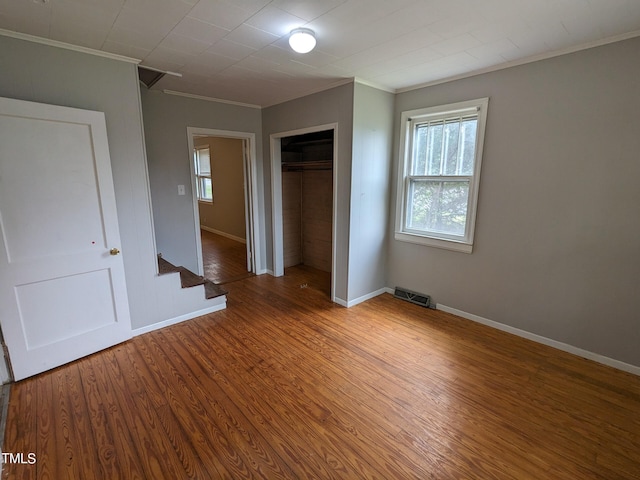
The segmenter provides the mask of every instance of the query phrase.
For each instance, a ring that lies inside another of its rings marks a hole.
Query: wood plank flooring
[[[205,230],[201,230],[201,240],[203,257],[204,277],[216,284],[224,284],[246,278],[254,275],[247,271],[247,260],[246,245],[237,241]]]
[[[292,267],[280,279],[265,275],[231,283],[227,310],[136,337],[128,342],[12,386],[3,451],[36,453],[36,464],[4,464],[3,479],[362,479],[640,479],[640,378],[449,315],[403,302],[386,294],[347,310],[328,301],[329,275],[306,267]]]

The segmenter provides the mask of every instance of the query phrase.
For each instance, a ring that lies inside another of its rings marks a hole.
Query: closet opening
[[[320,277],[325,276],[327,284],[327,292],[333,300],[334,222],[334,175],[335,129],[326,127],[322,130],[310,131],[279,137],[276,147],[279,159],[279,165],[273,165],[280,179],[281,209],[281,249],[275,256],[281,252],[282,271],[278,273],[287,275],[287,268],[302,266],[309,272],[319,271]]]

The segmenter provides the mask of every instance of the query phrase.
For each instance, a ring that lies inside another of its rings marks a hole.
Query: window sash
[[[457,115],[453,117],[437,117],[430,120],[426,120],[420,117],[411,121],[411,158],[409,172],[413,175],[473,175],[475,160],[477,133],[478,113],[463,115]],[[422,131],[426,135],[420,135]]]
[[[427,234],[436,234],[440,237],[458,241],[462,240],[468,236],[469,228],[470,199],[472,194],[473,176],[410,176],[406,177],[405,192],[406,202],[405,207],[404,232],[422,235]],[[427,189],[421,192],[416,191],[418,186],[435,187],[435,192]]]
[[[448,105],[425,108],[402,112],[402,136],[404,140],[400,145],[400,154],[395,238],[403,241],[433,246],[468,253],[472,252],[478,197],[478,190],[488,101],[488,97]],[[447,124],[455,135],[447,141],[456,153],[449,161],[441,144],[435,153],[427,152],[425,141],[429,139],[429,129],[444,129]],[[427,190],[432,197],[431,201],[442,202],[447,208],[436,212],[432,222],[425,221],[426,217],[416,210],[425,207],[418,202],[414,205],[416,199],[424,202],[424,197]],[[439,189],[442,193],[447,189],[446,195],[436,198],[437,186],[444,187]],[[435,157],[436,161],[429,163]]]
[[[196,191],[198,200],[200,201],[213,202],[212,185],[211,165],[210,158],[210,147],[196,147],[194,150],[194,167],[196,179]]]
[[[213,202],[212,187],[212,179],[210,176],[198,175],[196,177],[197,196],[199,200]]]
[[[405,186],[405,215],[403,221],[403,231],[423,235],[435,235],[442,238],[460,241],[468,237],[468,218],[470,211],[470,197],[474,174],[478,116],[477,108],[453,115],[435,115],[430,118],[418,117],[411,120],[410,137],[411,146],[408,173]]]
[[[209,147],[204,148],[195,148],[195,170],[197,175],[206,176],[211,176],[210,153]]]

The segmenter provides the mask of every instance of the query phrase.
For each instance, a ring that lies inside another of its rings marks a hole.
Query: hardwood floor
[[[348,310],[328,301],[329,275],[306,267],[292,267],[284,277],[257,276],[231,284],[227,310],[136,337],[128,342],[12,386],[5,438],[5,452],[36,453],[36,464],[5,464],[4,479],[246,479],[377,479],[640,479],[640,378],[441,312],[421,308],[384,294]]]
[[[204,276],[215,284],[223,284],[235,281],[252,276],[252,273],[247,271],[247,260],[246,245],[242,243],[214,233],[203,230],[201,230],[201,239],[204,269]]]

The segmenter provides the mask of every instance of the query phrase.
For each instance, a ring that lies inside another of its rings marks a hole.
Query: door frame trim
[[[270,134],[272,213],[273,276],[284,276],[283,216],[282,209],[282,173],[281,138],[328,130],[333,130],[333,161],[332,224],[332,249],[331,272],[331,301],[337,302],[335,293],[336,277],[336,250],[337,244],[336,235],[338,194],[338,122]]]
[[[187,127],[188,147],[188,154],[190,169],[194,219],[195,243],[198,266],[198,274],[203,276],[204,272],[201,237],[199,233],[200,229],[200,220],[196,187],[196,181],[193,160],[194,136],[206,136],[238,139],[243,141],[243,162],[245,201],[245,221],[247,226],[246,233],[247,251],[250,256],[250,272],[256,274],[261,267],[262,261],[257,241],[260,231],[259,219],[257,213],[259,211],[257,203],[258,195],[258,187],[256,179],[257,166],[256,161],[256,133],[194,127]],[[244,147],[248,144],[248,148]]]

